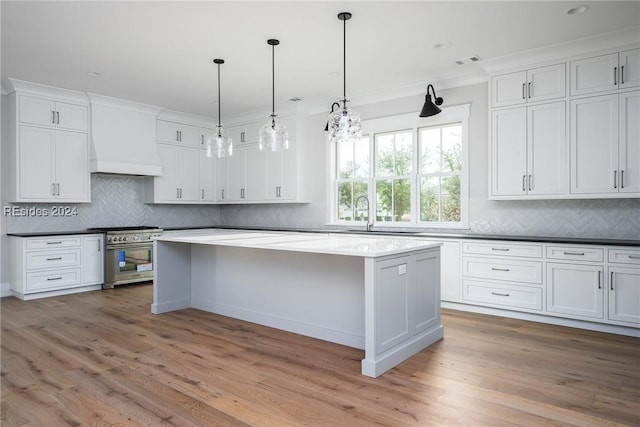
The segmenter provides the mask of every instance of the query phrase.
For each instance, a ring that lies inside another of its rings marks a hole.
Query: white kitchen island
[[[201,231],[173,232],[156,239],[154,243],[154,260],[155,274],[152,313],[158,314],[191,307],[365,350],[365,357],[362,361],[362,375],[376,377],[443,337],[440,315],[440,243],[410,238],[382,237],[313,233],[288,233],[210,229]]]

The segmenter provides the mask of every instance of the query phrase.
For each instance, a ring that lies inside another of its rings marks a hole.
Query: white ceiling
[[[640,1],[567,2],[563,1],[449,2],[423,1],[319,1],[257,2],[235,1],[186,2],[14,1],[2,0],[1,5],[1,70],[3,82],[8,77],[122,98],[209,117],[217,115],[216,67],[212,58],[223,58],[226,62],[221,68],[223,116],[271,108],[271,49],[265,40],[277,37],[282,43],[276,47],[276,109],[288,108],[292,96],[308,100],[339,100],[342,93],[342,22],[335,16],[342,11],[351,11],[354,17],[347,24],[347,94],[353,99],[381,91],[421,84],[451,76],[483,72],[478,64],[456,65],[455,60],[477,55],[486,60],[540,47],[628,28],[640,25]],[[588,5],[587,13],[568,16],[566,10],[582,4]],[[433,48],[436,43],[450,44],[444,49]],[[99,72],[101,76],[91,77],[89,72]]]

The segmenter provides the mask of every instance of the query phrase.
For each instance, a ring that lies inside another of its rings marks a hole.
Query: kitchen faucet
[[[370,205],[368,197],[364,195],[360,195],[356,200],[354,204],[354,219],[357,218],[358,210],[358,204],[362,198],[363,199],[365,200],[367,204],[367,220],[366,231],[368,232],[372,231],[373,223],[370,213]]]

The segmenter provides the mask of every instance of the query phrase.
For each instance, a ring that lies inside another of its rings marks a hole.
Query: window
[[[445,108],[437,117],[419,118],[416,113],[363,121],[364,137],[355,143],[340,143],[332,148],[331,222],[339,224],[366,224],[370,219],[376,225],[392,227],[440,227],[463,228],[468,227],[467,141],[469,105]]]

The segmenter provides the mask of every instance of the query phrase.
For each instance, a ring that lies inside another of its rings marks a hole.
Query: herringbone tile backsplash
[[[145,177],[93,174],[91,179],[92,187],[92,203],[72,205],[78,209],[78,215],[74,217],[7,217],[7,232],[68,231],[97,227],[150,225],[165,227],[226,225],[308,228],[323,228],[326,224],[326,205],[324,199],[310,204],[292,205],[229,205],[225,206],[203,205],[150,205],[143,202]],[[456,232],[491,234],[636,239],[640,239],[640,199],[558,200],[514,201],[488,201],[483,196],[470,199],[470,229]],[[43,204],[38,207],[50,207],[53,205]]]

